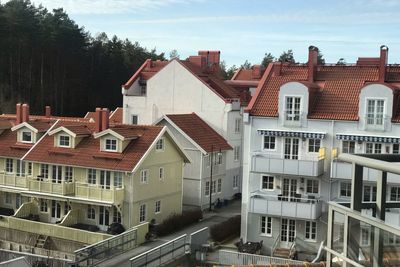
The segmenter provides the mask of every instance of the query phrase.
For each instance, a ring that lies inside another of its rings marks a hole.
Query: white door
[[[105,206],[100,206],[99,219],[99,226],[100,230],[105,231],[107,230],[109,223],[110,216],[108,208],[104,207]]]
[[[297,160],[298,159],[299,151],[299,139],[297,138],[285,138],[284,147],[284,159],[293,159]]]
[[[293,242],[296,236],[296,221],[292,219],[290,219],[282,218],[281,223],[281,241],[289,245]]]
[[[51,221],[52,223],[56,223],[56,222],[61,220],[61,203],[54,200],[52,200],[51,211]]]

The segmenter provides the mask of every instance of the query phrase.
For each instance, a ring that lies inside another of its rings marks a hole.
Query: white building
[[[399,153],[400,131],[400,107],[398,102],[400,78],[400,67],[387,65],[388,48],[382,45],[380,58],[359,58],[356,65],[317,65],[317,48],[309,47],[309,60],[307,65],[273,63],[268,66],[250,103],[244,114],[244,139],[242,221],[241,234],[245,241],[264,241],[264,253],[274,253],[282,256],[295,252],[317,252],[320,242],[326,240],[327,201],[349,202],[351,194],[351,165],[334,159],[338,152],[353,153]],[[364,173],[364,185],[363,202],[374,201],[376,189],[376,172],[366,169]],[[387,197],[388,201],[400,199],[400,178],[396,175],[388,179]],[[400,226],[400,213],[394,211],[386,213],[387,223]]]
[[[235,180],[241,181],[241,158],[242,130],[241,97],[240,91],[225,83],[219,75],[219,65],[220,51],[200,51],[198,56],[191,56],[186,60],[174,59],[170,61],[155,61],[147,60],[122,88],[123,100],[123,123],[144,124],[152,124],[158,121],[166,114],[185,114],[194,112],[226,140],[233,149],[226,151],[226,174],[222,181],[223,188],[227,188],[226,193],[223,198],[232,198],[235,194],[240,192],[240,184],[237,188]],[[214,150],[220,150],[216,146]]]

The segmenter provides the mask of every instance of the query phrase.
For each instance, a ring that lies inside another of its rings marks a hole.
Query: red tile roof
[[[111,124],[112,123],[122,123],[123,121],[123,108],[119,107],[117,108],[111,113],[109,119]]]
[[[121,154],[109,152],[100,152],[100,138],[95,139],[92,134],[83,138],[78,145],[74,149],[70,148],[66,148],[54,147],[54,138],[47,135],[36,145],[34,149],[27,154],[26,160],[37,162],[41,162],[53,164],[67,164],[73,166],[78,166],[103,169],[125,171],[131,171],[143,156],[158,135],[161,131],[163,127],[155,126],[119,125],[116,131],[124,131],[125,134],[132,136],[140,136],[140,138],[132,140]],[[53,129],[62,126],[69,128],[75,126],[77,127],[86,126],[92,133],[96,124],[88,122],[78,122],[72,123],[69,121],[59,121]],[[112,124],[109,129],[113,129]]]
[[[375,65],[365,65],[361,66],[349,65],[342,66],[334,65],[327,65],[323,66],[318,66],[315,78],[315,82],[320,88],[315,95],[308,114],[308,118],[313,119],[346,120],[358,120],[358,113],[359,95],[362,87],[369,83],[378,81],[379,71],[379,67]],[[271,64],[265,73],[255,95],[247,108],[251,115],[258,116],[274,117],[278,116],[278,99],[280,87],[285,83],[291,81],[305,82],[307,79],[308,67],[305,65],[292,65],[284,64],[279,72],[280,64]],[[388,66],[386,83],[389,87],[398,86],[400,82],[400,67],[394,67]],[[400,121],[400,108],[393,117],[393,121]]]
[[[220,149],[223,150],[229,150],[233,148],[228,144],[226,140],[213,129],[195,113],[189,114],[172,114],[166,115],[172,122],[184,132],[206,152],[216,151]]]
[[[78,136],[82,136],[89,135],[92,133],[90,129],[86,126],[88,125],[67,125],[63,127],[74,133]]]

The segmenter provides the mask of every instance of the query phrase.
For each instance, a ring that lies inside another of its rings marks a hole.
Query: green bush
[[[193,209],[195,210],[190,210],[182,212],[182,214],[174,214],[170,216],[161,223],[155,227],[155,233],[159,236],[161,236],[169,234],[177,231],[193,223],[198,222],[201,218],[202,220],[202,211],[199,209]]]
[[[211,237],[214,241],[221,242],[232,236],[239,236],[240,234],[240,229],[241,217],[242,216],[238,215],[237,216],[230,218],[227,220],[217,224],[213,225],[210,229],[210,233]]]

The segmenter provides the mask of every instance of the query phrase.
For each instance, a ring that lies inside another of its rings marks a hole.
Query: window
[[[40,202],[40,211],[43,212],[48,212],[48,205],[46,200],[45,199],[41,199]]]
[[[219,192],[219,194],[222,190],[222,181],[223,180],[219,179],[217,181],[217,192]]]
[[[132,121],[131,121],[133,125],[137,125],[138,123],[138,115],[132,115]]]
[[[298,159],[299,147],[299,139],[295,138],[285,138],[285,143],[284,158],[287,159]]]
[[[62,177],[62,166],[53,165],[52,168],[52,183],[61,183]]]
[[[7,158],[6,161],[6,172],[9,173],[13,173],[14,169],[13,168],[13,159],[11,159]]]
[[[88,184],[96,185],[95,184],[97,183],[96,178],[96,170],[94,169],[88,169],[88,174],[87,178],[88,180]]]
[[[241,120],[240,118],[236,118],[235,121],[235,125],[234,132],[236,133],[240,133],[241,125]]]
[[[371,229],[368,225],[362,224],[360,229],[361,233],[360,234],[361,238],[361,242],[360,242],[362,246],[370,246],[370,240],[371,236],[370,229]]]
[[[265,190],[273,190],[274,188],[274,177],[272,176],[262,176],[262,184],[261,188]]]
[[[305,234],[305,238],[306,240],[310,240],[315,241],[316,239],[317,230],[317,226],[316,222],[312,221],[306,221]]]
[[[264,137],[263,148],[266,150],[275,150],[275,137],[273,136],[264,136],[263,139]]]
[[[390,201],[400,201],[400,187],[391,187],[390,196]]]
[[[234,160],[237,161],[239,160],[240,156],[240,146],[235,146],[234,149]]]
[[[156,150],[159,151],[163,151],[164,149],[164,138],[162,138],[158,140],[156,144]]]
[[[22,137],[21,141],[25,143],[32,143],[32,132],[30,131],[23,131],[22,133]]]
[[[108,151],[117,151],[117,140],[115,139],[106,139],[105,142],[105,150]]]
[[[219,152],[216,154],[217,158],[217,162],[215,163],[218,163],[220,166],[222,164],[222,160],[223,156],[221,152]]]
[[[96,215],[94,214],[96,214],[95,209],[91,206],[89,204],[87,211],[87,218],[90,219],[95,220]]]
[[[25,162],[20,160],[17,160],[16,164],[17,170],[17,171],[16,175],[19,176],[25,176]]]
[[[351,183],[347,182],[341,182],[340,185],[340,196],[343,197],[351,197]]]
[[[233,188],[235,189],[239,187],[239,175],[234,175],[233,178]]]
[[[148,170],[141,170],[141,183],[147,183],[148,179]]]
[[[286,113],[285,119],[288,121],[300,121],[300,108],[301,98],[299,97],[286,97],[286,103],[285,107],[286,107],[285,113]]]
[[[40,174],[41,178],[48,179],[49,169],[49,165],[47,164],[41,164],[41,170]]]
[[[28,163],[28,171],[27,173],[30,177],[32,174],[32,162],[28,162],[27,165]]]
[[[140,206],[139,217],[139,222],[144,222],[146,219],[146,206],[147,205],[143,204]]]
[[[5,204],[12,204],[11,193],[7,192],[5,192]]]
[[[165,168],[161,167],[159,169],[159,180],[164,180],[164,169]]]
[[[214,194],[216,193],[216,181],[214,181],[216,180],[212,181],[211,188],[211,193]]]
[[[319,151],[321,144],[321,140],[319,139],[309,139],[308,146],[308,152],[319,152]]]
[[[368,185],[364,185],[363,189],[363,201],[366,202],[371,202],[376,201],[376,198],[377,190],[376,186]]]
[[[122,218],[121,214],[114,205],[113,210],[113,222],[121,223],[122,222]]]
[[[342,153],[347,153],[351,154],[355,153],[355,142],[353,141],[342,141]]]
[[[123,182],[123,173],[121,172],[114,172],[114,188],[122,188]]]
[[[208,181],[206,181],[205,186],[205,194],[207,197],[210,193],[210,182]]]
[[[319,192],[319,182],[318,180],[314,180],[308,179],[310,180],[307,180],[306,192],[310,194],[318,194]]]
[[[384,100],[376,99],[368,99],[367,102],[367,124],[370,125],[383,125],[384,102]]]
[[[72,182],[73,178],[73,168],[70,166],[66,166],[65,169],[64,173],[65,175],[64,179],[66,183],[67,182]]]
[[[395,154],[400,154],[399,144],[393,144],[392,153]]]
[[[64,135],[60,135],[59,138],[59,146],[62,147],[70,147],[70,136]]]
[[[110,189],[111,185],[111,172],[109,171],[102,171],[104,170],[100,171],[100,187],[103,189]]]
[[[159,200],[155,202],[155,213],[160,213],[161,211],[161,200]]]
[[[271,235],[272,233],[272,219],[271,217],[261,216],[260,219],[261,219],[260,223],[261,233],[263,235]]]
[[[381,154],[382,152],[382,144],[378,143],[366,143],[366,153],[369,154]]]

